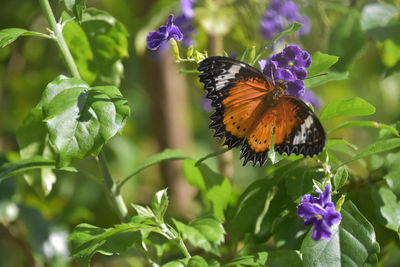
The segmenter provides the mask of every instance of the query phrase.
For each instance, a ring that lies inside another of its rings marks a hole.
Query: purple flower
[[[301,50],[297,45],[293,45],[285,47],[282,52],[275,54],[271,55],[267,60],[259,60],[260,66],[264,74],[272,80],[277,81],[283,81],[287,82],[287,88],[286,92],[291,95],[298,97],[305,93],[304,83],[303,81],[307,75],[307,69],[311,64],[311,57],[308,52]]]
[[[187,18],[193,18],[194,14],[193,6],[196,1],[197,0],[180,0],[180,5],[183,15]]]
[[[270,5],[264,13],[260,22],[261,26],[261,34],[268,40],[272,39],[275,35],[281,32],[290,24],[294,22],[298,22],[304,25],[299,29],[299,35],[305,35],[309,33],[311,27],[310,22],[307,16],[302,14],[298,10],[298,6],[293,2],[289,0],[271,0]]]
[[[150,32],[148,36],[147,37],[147,47],[152,50],[156,50],[162,45],[169,41],[172,37],[173,38],[178,41],[182,40],[183,36],[181,32],[177,26],[173,24],[173,15],[171,14],[168,18],[167,25],[164,25],[160,26],[159,30]]]
[[[320,97],[316,95],[313,91],[308,89],[309,90],[306,90],[304,95],[301,96],[301,98],[304,102],[309,103],[311,103],[315,109],[317,109],[322,105],[322,101]]]
[[[313,225],[312,240],[317,241],[322,238],[329,240],[332,233],[330,227],[335,224],[340,223],[341,219],[341,214],[335,210],[334,204],[330,201],[330,188],[328,184],[322,193],[317,190],[319,197],[317,198],[310,195],[304,195],[300,203],[297,208],[297,214],[304,219],[304,223],[309,226]]]
[[[193,44],[194,44],[192,37],[196,32],[196,30],[193,24],[193,18],[189,18],[183,14],[178,16],[177,16],[175,20],[176,25],[178,26],[181,31],[183,35],[183,44],[187,47],[188,47]]]

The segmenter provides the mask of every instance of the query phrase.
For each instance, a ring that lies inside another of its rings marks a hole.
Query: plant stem
[[[126,206],[120,193],[119,187],[117,185],[114,181],[108,168],[107,162],[103,151],[101,151],[97,159],[99,167],[102,171],[106,187],[110,194],[110,195],[115,207],[116,207],[117,211],[119,217],[122,222],[127,222],[129,218],[128,215],[128,211]]]
[[[48,0],[39,0],[40,4],[52,31],[53,31],[54,38],[59,48],[63,58],[66,64],[68,69],[73,77],[80,78],[80,75],[77,67],[69,49],[62,34],[62,25],[56,22],[55,18]],[[121,221],[124,222],[128,221],[128,213],[127,208],[120,193],[120,189],[114,181],[108,168],[103,152],[101,152],[97,160],[99,167],[102,172],[106,187],[110,194],[116,209]]]
[[[69,50],[64,38],[62,34],[62,25],[57,23],[48,0],[39,0],[40,4],[52,31],[55,37],[55,40],[58,46],[67,66],[72,76],[76,78],[80,78],[80,75],[77,67]]]

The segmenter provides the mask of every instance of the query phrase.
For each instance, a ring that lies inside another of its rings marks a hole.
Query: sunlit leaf
[[[168,202],[169,204],[167,193],[167,189],[163,189],[163,190],[158,191],[154,196],[150,206],[151,206],[153,212],[160,222],[164,222],[164,216],[166,211],[168,207]]]
[[[185,160],[183,163],[183,169],[184,175],[186,179],[190,185],[195,186],[200,190],[202,196],[205,203],[208,204],[214,215],[221,220],[224,221],[225,219],[224,211],[227,207],[229,202],[231,191],[231,186],[228,178],[216,173],[212,170],[205,164],[201,163],[195,166],[196,162],[193,160]]]
[[[335,224],[332,228],[332,235],[329,240],[322,239],[317,242],[311,239],[311,229],[304,241],[300,250],[303,255],[303,260],[304,266],[330,266],[334,267],[349,266],[362,266],[370,261],[370,257],[378,253],[380,249],[376,239],[374,230],[372,226],[351,201],[346,201],[341,210],[342,220],[339,226]]]
[[[400,201],[394,193],[388,188],[384,186],[377,187],[372,187],[371,193],[372,199],[375,205],[375,207],[379,214],[378,219],[385,227],[394,231],[397,232],[399,228],[400,224]]]
[[[91,88],[81,80],[74,78],[68,78],[64,76],[60,76],[46,87],[41,100],[45,122],[49,132],[50,141],[57,150],[58,156],[56,163],[57,167],[63,167],[69,165],[72,161],[83,158],[91,154],[95,155],[99,152],[103,145],[123,127],[127,118],[130,114],[130,110],[126,100],[122,96],[118,88],[111,86],[100,86]]]
[[[304,266],[303,263],[301,255],[299,251],[291,250],[285,250],[284,249],[280,250],[270,251],[268,255],[268,259],[266,263],[266,266],[283,266],[300,267]]]
[[[36,32],[34,32],[19,28],[9,28],[1,30],[0,31],[0,48],[3,48],[9,44],[15,41],[18,37],[23,36],[32,36],[50,38],[48,35]]]
[[[266,263],[268,256],[268,252],[260,252],[253,256],[254,255],[243,256],[237,257],[232,260],[229,262],[223,265],[223,267],[227,267],[246,266],[264,266]]]
[[[68,10],[73,12],[79,22],[82,20],[82,14],[83,10],[86,6],[86,0],[64,0],[64,3],[66,7]]]
[[[205,260],[205,259],[200,256],[196,255],[192,257],[191,257],[188,262],[187,267],[207,267],[209,266]]]
[[[22,160],[15,162],[11,162],[4,164],[0,166],[0,181],[5,179],[25,172],[30,170],[44,168],[55,168],[55,164],[54,160],[45,159],[45,158],[38,156],[36,156],[31,158]],[[71,171],[75,171],[75,169],[70,167],[68,168],[64,168],[63,170]]]
[[[343,165],[370,155],[387,151],[400,147],[400,138],[391,138],[393,139],[388,139],[380,140],[372,144],[371,144],[360,153],[351,159],[342,164]]]
[[[69,237],[72,249],[71,253],[77,262],[84,266],[89,266],[90,258],[97,252],[106,255],[119,254],[123,252],[134,243],[142,241],[139,232],[140,226],[129,224],[116,225],[115,227],[106,229],[87,224],[79,224],[74,230],[72,234]]]
[[[374,121],[367,121],[355,120],[353,121],[347,121],[339,125],[334,128],[329,130],[327,133],[329,134],[340,129],[355,127],[368,127],[386,130],[393,134],[397,136],[399,136],[399,132],[398,131],[395,127]]]
[[[308,75],[306,76],[311,77],[315,75],[326,71],[333,65],[338,61],[339,57],[327,54],[322,53],[318,51],[312,55],[312,62],[311,66],[307,69]]]
[[[398,170],[396,171],[392,171],[387,174],[383,177],[386,181],[387,184],[392,191],[396,194],[399,199],[400,197],[400,171]]]
[[[370,115],[375,113],[375,107],[370,104],[366,101],[358,97],[347,100],[340,100],[332,101],[325,106],[321,113],[320,118],[321,120],[325,120],[337,117],[346,116],[365,116]]]
[[[321,85],[331,81],[340,80],[344,80],[348,78],[349,73],[347,72],[338,72],[328,71],[325,75],[314,77],[308,76],[311,78],[308,78],[304,81],[305,85],[306,88],[310,89]]]
[[[204,217],[191,222],[189,224],[185,224],[177,220],[173,219],[175,225],[176,225],[178,232],[182,235],[184,239],[189,241],[193,246],[202,248],[206,251],[219,255],[219,251],[218,247],[224,239],[225,230],[220,222],[216,218],[210,217]]]
[[[396,6],[386,3],[372,3],[364,6],[362,10],[361,23],[361,27],[365,32],[372,29],[386,26],[388,23],[398,15],[399,11]]]
[[[335,190],[337,190],[343,186],[347,180],[348,178],[348,172],[346,168],[344,167],[342,167],[338,169],[338,170],[335,174],[333,179],[334,187],[335,185]]]

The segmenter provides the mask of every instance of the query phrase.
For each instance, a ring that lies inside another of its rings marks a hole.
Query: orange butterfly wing
[[[321,124],[316,116],[306,104],[299,99],[289,95],[279,96],[279,90],[258,70],[242,62],[224,57],[210,57],[200,62],[198,70],[204,72],[199,76],[207,92],[207,96],[211,101],[211,105],[215,108],[215,112],[210,116],[211,121],[210,128],[215,130],[215,137],[225,137],[225,143],[229,148],[236,147],[242,144],[241,153],[245,166],[250,160],[255,166],[257,162],[262,165],[266,162],[273,130],[275,128],[274,143],[275,152],[289,155],[293,153],[297,155],[313,156],[321,152],[325,144],[325,133]]]
[[[250,160],[254,166],[257,162],[263,165],[267,159],[271,138],[275,126],[274,145],[274,150],[281,154],[301,154],[307,157],[311,157],[320,153],[323,149],[326,139],[324,130],[319,120],[314,113],[304,102],[297,98],[289,95],[282,95],[275,105],[271,107],[258,123],[242,147],[241,151],[242,153],[241,158],[244,158],[244,166]]]
[[[210,128],[215,130],[214,136],[219,137],[225,137],[225,144],[230,148],[239,146],[247,135],[252,123],[251,117],[262,102],[263,98],[273,87],[270,81],[258,70],[242,62],[227,58],[221,57],[209,57],[200,63],[198,70],[204,72],[200,76],[200,81],[204,83],[205,88],[207,91],[207,97],[212,101],[211,105],[215,108],[215,112],[210,116],[211,121]]]

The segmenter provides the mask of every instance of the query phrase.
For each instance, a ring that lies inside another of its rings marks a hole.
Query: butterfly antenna
[[[322,74],[313,75],[315,76],[306,77],[304,80],[318,77],[328,75],[328,73],[320,73]]]
[[[274,78],[272,66],[271,69],[271,74],[272,82],[275,88],[275,86],[276,86]]]

